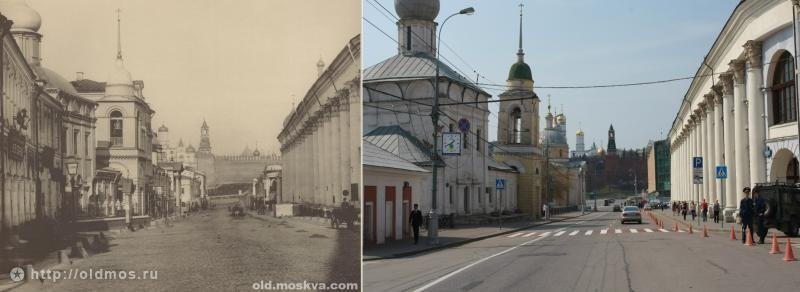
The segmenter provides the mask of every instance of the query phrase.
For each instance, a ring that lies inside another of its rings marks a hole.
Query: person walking
[[[683,220],[686,221],[687,211],[688,211],[688,207],[686,202],[684,202],[681,207],[681,213],[683,217]]]
[[[758,191],[753,192],[755,215],[756,225],[757,229],[756,232],[759,237],[758,244],[764,244],[764,240],[766,236],[767,232],[764,222],[765,221],[766,203],[764,199],[760,195]]]
[[[708,204],[704,198],[700,206],[702,220],[705,222],[707,221],[708,213]]]
[[[549,209],[547,204],[543,204],[542,211],[543,211],[543,215],[545,220],[549,220]]]
[[[720,205],[719,200],[716,200],[712,208],[713,208],[712,210],[713,218],[715,223],[719,223],[719,216],[721,209]]]
[[[414,243],[415,245],[418,244],[420,226],[422,225],[423,219],[422,213],[418,208],[418,204],[414,204],[413,206],[413,210],[411,211],[409,221],[412,226],[413,231]]]
[[[742,228],[742,241],[744,245],[746,239],[745,232],[748,231],[752,239],[753,231],[753,223],[754,207],[754,203],[750,196],[750,188],[748,187],[743,188],[744,198],[740,202],[739,210],[739,215],[741,220]]]
[[[697,216],[697,206],[693,200],[690,206],[690,210],[693,222],[696,218]]]

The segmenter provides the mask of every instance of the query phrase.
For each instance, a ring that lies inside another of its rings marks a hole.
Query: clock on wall
[[[457,132],[443,132],[442,135],[442,155],[460,155],[462,146],[462,134]]]

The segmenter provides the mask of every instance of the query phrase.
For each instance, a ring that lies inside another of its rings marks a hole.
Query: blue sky
[[[524,1],[523,40],[526,61],[532,68],[535,86],[561,86],[640,82],[692,76],[738,2],[734,0],[614,1],[589,0],[551,1]],[[587,148],[592,142],[605,143],[609,126],[612,122],[616,131],[618,148],[644,147],[649,140],[662,139],[667,133],[691,80],[670,83],[635,87],[596,89],[536,89],[542,101],[543,117],[547,102],[547,95],[551,95],[553,108],[559,111],[563,106],[567,119],[569,147],[574,148],[575,133],[581,126],[586,134]],[[474,70],[487,77],[480,82],[504,84],[510,66],[516,59],[519,1],[473,0],[443,0],[438,20],[470,5],[476,9],[475,15],[454,17],[446,23],[443,40],[465,60],[466,64],[445,47],[441,52],[474,81],[476,77]],[[365,68],[396,54],[396,43],[365,22],[363,28],[363,55]],[[379,7],[374,1],[381,4],[394,14],[394,0],[364,0],[364,16],[396,39],[396,24],[367,2]],[[490,117],[490,141],[496,138],[496,114]],[[495,97],[501,92],[491,87],[483,87]],[[492,111],[496,113],[496,106],[491,106]]]

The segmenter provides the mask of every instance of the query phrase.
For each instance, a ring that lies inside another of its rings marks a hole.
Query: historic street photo
[[[0,291],[153,291],[360,290],[361,226],[361,1],[155,0],[0,0],[0,91]]]

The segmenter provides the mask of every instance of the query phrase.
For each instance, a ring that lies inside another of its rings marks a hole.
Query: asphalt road
[[[77,262],[69,267],[84,271],[101,269],[119,271],[157,271],[157,279],[121,280],[85,280],[33,281],[14,290],[19,291],[253,291],[253,284],[265,281],[299,283],[305,281],[312,283],[331,283],[360,282],[359,264],[360,244],[358,232],[332,229],[325,224],[294,218],[284,220],[271,218],[258,219],[251,217],[237,219],[231,218],[225,206],[218,206],[215,210],[192,215],[169,227],[149,229],[114,236],[110,252],[95,255]]]
[[[700,233],[674,232],[667,230],[660,230],[645,217],[644,224],[620,224],[617,219],[620,213],[598,212],[580,217],[443,250],[405,258],[364,262],[364,287],[366,291],[692,291],[795,291],[800,285],[800,262],[784,262],[781,255],[769,255],[764,248],[742,246],[740,241],[732,241],[720,234],[713,234],[711,238],[702,238]]]

